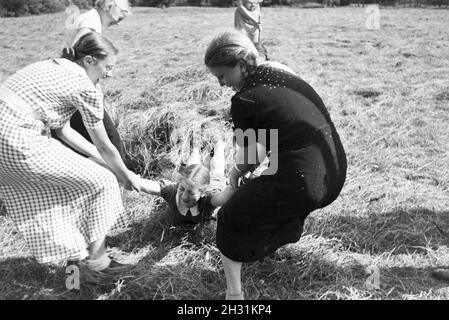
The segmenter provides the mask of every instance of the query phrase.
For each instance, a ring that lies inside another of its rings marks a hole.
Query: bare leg
[[[241,271],[242,263],[234,261],[221,254],[222,261],[224,269],[226,280],[227,287],[226,292],[226,300],[244,300],[243,293],[241,287]]]
[[[89,247],[89,259],[95,260],[101,257],[106,254],[105,237],[102,238],[97,240],[91,243]]]
[[[111,264],[111,259],[107,256],[106,251],[105,241],[105,237],[97,240],[91,243],[89,247],[89,257],[85,261],[86,266],[91,270],[96,271],[102,271],[108,268]]]

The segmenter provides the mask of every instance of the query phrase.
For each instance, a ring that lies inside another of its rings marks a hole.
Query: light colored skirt
[[[84,258],[87,254],[86,249],[92,242],[102,238],[114,227],[125,227],[120,189],[116,178],[113,173],[90,160],[84,158],[50,137],[48,127],[24,110],[3,101],[0,95],[0,197],[4,203],[8,213],[18,228],[36,259],[42,263],[76,257]]]

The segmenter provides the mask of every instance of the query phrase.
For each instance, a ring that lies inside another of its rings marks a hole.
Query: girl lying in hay
[[[167,212],[173,225],[177,225],[185,223],[196,224],[204,222],[213,219],[213,214],[215,209],[223,205],[233,194],[233,190],[230,186],[226,187],[226,182],[224,172],[225,165],[224,152],[224,143],[220,141],[214,146],[214,154],[210,162],[210,170],[201,163],[201,159],[199,148],[194,148],[186,166],[181,168],[179,182],[172,182],[164,180],[158,181],[145,179],[141,179],[142,189],[140,190],[153,195],[161,196],[167,202],[168,206]]]

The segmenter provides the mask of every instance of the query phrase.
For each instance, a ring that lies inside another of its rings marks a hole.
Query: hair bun
[[[63,49],[62,54],[62,58],[65,58],[71,61],[75,61],[76,53],[74,48],[72,47],[67,47]]]

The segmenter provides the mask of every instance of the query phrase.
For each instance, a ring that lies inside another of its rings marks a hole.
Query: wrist
[[[245,174],[244,170],[240,169],[237,164],[234,164],[232,168],[231,175],[238,177],[239,177]]]

